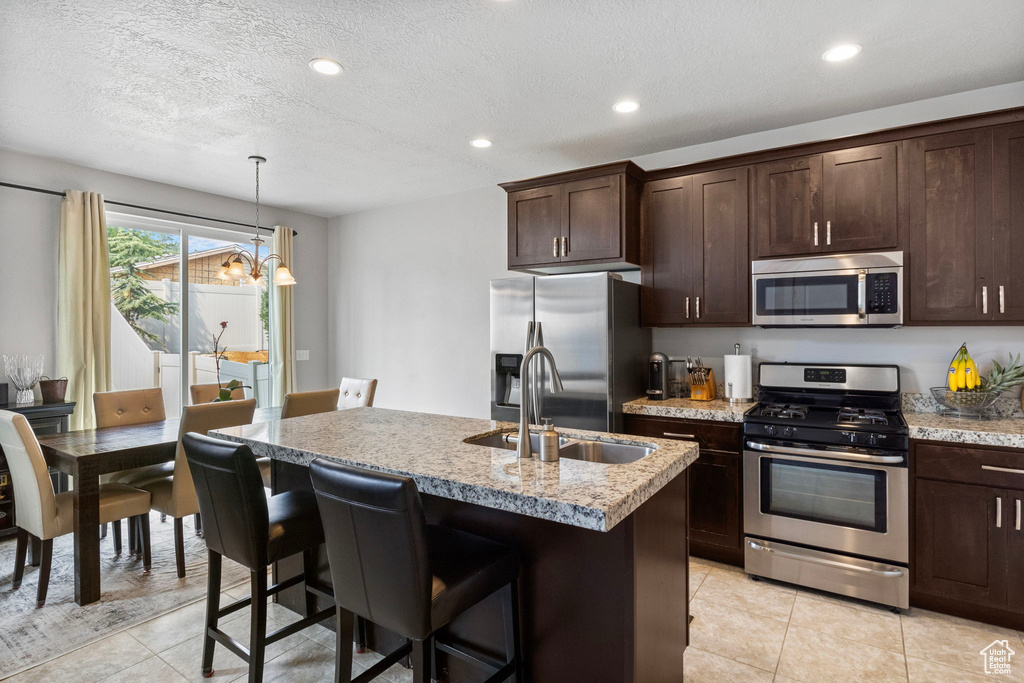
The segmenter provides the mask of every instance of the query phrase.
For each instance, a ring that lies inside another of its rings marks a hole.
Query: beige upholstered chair
[[[192,404],[195,405],[213,402],[218,397],[221,387],[219,383],[212,383],[208,384],[194,384],[190,386],[190,393]],[[232,391],[232,400],[245,400],[244,387],[238,387]]]
[[[13,587],[19,588],[23,578],[26,551],[30,535],[41,541],[42,553],[37,592],[37,607],[42,607],[45,603],[52,560],[53,539],[73,532],[74,492],[55,493],[40,446],[27,420],[23,415],[7,411],[0,411],[0,441],[10,469],[17,506],[16,522],[18,529]],[[147,572],[151,567],[148,516],[150,509],[150,493],[117,483],[101,484],[99,500],[99,522],[103,524],[124,518],[139,517],[143,543],[144,567]],[[85,529],[83,533],[98,533],[98,529]]]
[[[179,429],[178,445],[172,475],[163,478],[139,484],[139,488],[147,491],[152,495],[151,508],[175,519],[175,553],[178,577],[185,577],[184,542],[182,518],[200,513],[194,484],[187,460],[181,444],[181,437],[189,431],[205,435],[212,430],[247,424],[251,424],[256,406],[255,399],[201,404],[184,407]]]
[[[98,428],[125,426],[165,421],[166,415],[162,390],[158,387],[119,391],[97,392],[93,395],[94,411]],[[101,476],[101,483],[122,483],[131,486],[164,477],[173,473],[173,462],[166,462],[118,472]],[[113,525],[113,541],[117,554],[121,552],[121,524],[117,520]],[[135,529],[131,519],[129,525],[130,540],[129,551],[134,552]],[[106,524],[102,532],[106,534]]]
[[[342,409],[360,407],[372,407],[378,379],[366,379],[343,377],[340,387],[340,401],[337,408]]]
[[[319,413],[329,412],[337,410],[341,391],[337,389],[330,390],[288,393],[285,396],[281,414],[281,419],[296,417]]]

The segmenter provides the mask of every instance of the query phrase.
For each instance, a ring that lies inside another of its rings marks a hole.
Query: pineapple
[[[1020,385],[1024,384],[1024,366],[1021,362],[1021,357],[1019,353],[1016,358],[1009,353],[1009,362],[1004,366],[997,361],[993,360],[991,369],[982,379],[982,387],[984,391],[1000,394]]]

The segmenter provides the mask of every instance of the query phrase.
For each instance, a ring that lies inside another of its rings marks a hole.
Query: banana
[[[950,391],[956,392],[958,390],[957,379],[957,374],[958,364],[963,352],[963,347],[954,355],[954,356],[948,369],[947,378],[947,385]]]
[[[968,354],[967,356],[966,379],[968,389],[973,389],[976,387],[980,386],[980,377],[976,363]]]
[[[966,388],[966,360],[962,355],[957,364],[956,381],[958,391]]]

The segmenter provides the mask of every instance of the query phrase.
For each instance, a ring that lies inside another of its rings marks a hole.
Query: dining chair
[[[343,377],[340,386],[340,401],[337,408],[342,409],[360,407],[372,407],[378,379],[367,379]]]
[[[194,384],[190,386],[191,404],[195,405],[213,402],[217,398],[222,387],[220,383],[211,383],[207,384]],[[231,392],[232,400],[245,400],[244,387],[238,387]]]
[[[243,425],[252,423],[256,407],[256,399],[249,399],[184,406],[180,422],[178,442],[172,474],[163,478],[139,484],[139,488],[149,492],[152,496],[151,505],[153,509],[174,519],[175,553],[177,576],[182,579],[185,575],[184,540],[183,518],[200,512],[195,486],[183,448],[181,438],[186,433],[193,432],[204,435],[211,430]]]
[[[304,416],[312,414],[329,412],[337,410],[341,391],[338,389],[328,390],[290,393],[285,395],[281,413],[281,419]]]
[[[41,608],[45,604],[52,562],[53,539],[73,532],[74,492],[55,493],[45,460],[37,439],[24,415],[0,410],[0,445],[3,449],[10,471],[17,506],[15,523],[17,527],[13,589],[19,589],[23,579],[26,551],[30,536],[41,542],[41,561],[39,570],[36,607]],[[100,484],[99,503],[99,524],[117,522],[124,518],[137,518],[142,538],[144,571],[151,569],[151,559],[148,516],[150,509],[150,493],[119,483]],[[85,529],[84,533],[97,533],[98,529]]]
[[[166,421],[166,414],[162,389],[158,387],[118,391],[96,392],[93,396],[94,410],[97,428],[110,428]],[[170,461],[100,476],[101,483],[115,482],[132,486],[164,477],[173,473],[173,462]],[[138,549],[138,531],[133,521],[129,519],[129,553],[134,554]],[[119,521],[113,523],[113,543],[117,554],[121,553],[122,546],[121,535],[121,525]],[[105,536],[106,524],[102,528]]]

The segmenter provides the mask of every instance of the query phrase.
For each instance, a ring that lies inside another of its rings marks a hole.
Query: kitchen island
[[[656,450],[636,462],[614,465],[566,459],[553,463],[518,459],[515,451],[466,443],[467,439],[515,430],[512,423],[370,408],[359,408],[232,428],[216,432],[221,437],[248,444],[257,455],[274,459],[274,491],[311,489],[306,465],[317,457],[412,477],[421,493],[428,522],[462,529],[517,547],[521,557],[520,599],[525,680],[539,682],[572,681],[682,681],[683,653],[687,640],[686,469],[699,455],[696,443],[563,430],[563,436],[654,446]],[[505,661],[500,602],[496,594],[460,616],[437,635],[488,660]],[[439,653],[439,663],[452,683],[481,680],[480,670]],[[371,626],[366,643],[375,650],[387,653],[401,641],[383,629]],[[275,566],[278,581],[301,571],[300,557]],[[281,603],[301,613],[305,607],[296,590],[281,594]],[[319,552],[320,578],[330,582],[325,551]]]

